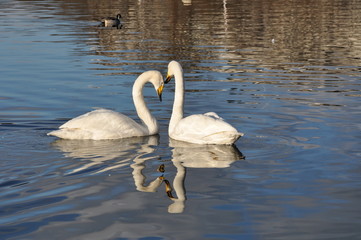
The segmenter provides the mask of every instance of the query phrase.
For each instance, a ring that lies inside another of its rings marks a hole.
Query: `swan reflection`
[[[156,158],[153,153],[157,150],[154,146],[159,145],[159,136],[153,136],[100,141],[86,140],[71,140],[59,139],[53,142],[52,146],[63,152],[64,156],[77,159],[84,163],[68,172],[68,174],[75,174],[87,171],[94,174],[120,168],[129,165],[133,169],[132,173],[135,186],[138,191],[145,192],[156,192],[161,185],[164,185],[166,194],[172,202],[168,207],[168,213],[181,213],[185,210],[186,192],[184,184],[185,180],[187,168],[225,168],[230,167],[233,162],[244,158],[242,154],[235,146],[225,145],[201,145],[177,141],[170,139],[169,145],[172,149],[171,162],[176,169],[176,173],[172,182],[170,177],[166,179],[168,165],[163,164],[153,170],[159,172],[159,176],[153,177],[155,178],[146,184],[146,177],[143,171],[148,160],[154,160]],[[106,162],[111,160],[111,164]]]
[[[89,140],[75,140],[59,139],[51,143],[53,147],[63,152],[64,156],[81,160],[82,161],[87,161],[82,165],[70,171],[68,174],[74,174],[83,171],[89,171],[95,168],[102,168],[93,174],[116,169],[128,165],[135,155],[139,157],[142,155],[150,153],[155,150],[152,146],[159,145],[159,135],[154,136],[138,137],[110,140],[103,140],[99,141]],[[103,168],[107,161],[114,161],[107,167]]]
[[[184,167],[195,168],[225,168],[230,166],[233,162],[245,158],[235,145],[206,145],[194,144],[170,139],[170,147],[173,147],[172,154],[173,160],[180,161]]]
[[[143,192],[155,192],[160,185],[161,185],[163,181],[163,177],[157,177],[147,185],[145,185],[146,176],[142,173],[143,168],[144,170],[145,168],[145,162],[148,160],[154,159],[154,156],[146,157],[144,156],[147,154],[141,154],[134,158],[134,163],[130,165],[133,170],[132,174],[133,176],[134,182],[137,190]],[[143,149],[150,151],[148,152],[154,151],[154,149]],[[160,172],[164,172],[164,170],[160,170]],[[159,167],[158,169],[158,170],[162,167]]]
[[[168,213],[181,213],[184,211],[186,198],[186,192],[184,184],[186,175],[187,168],[227,168],[234,162],[238,160],[244,159],[244,157],[237,147],[232,145],[202,145],[183,142],[170,139],[170,147],[172,147],[172,163],[176,169],[176,174],[172,183],[162,175],[156,178],[147,185],[145,185],[145,180],[146,178],[142,172],[145,167],[145,163],[147,160],[154,159],[153,157],[144,157],[140,156],[135,158],[134,163],[130,165],[133,169],[133,176],[137,191],[148,192],[155,192],[164,181],[165,189],[167,196],[174,202],[168,206]],[[167,167],[162,164],[158,169],[160,173],[167,172]]]
[[[185,207],[186,193],[184,184],[186,173],[186,168],[227,168],[234,162],[245,158],[235,145],[201,145],[182,142],[170,139],[170,146],[173,147],[172,154],[172,161],[177,170],[176,176],[173,181],[173,187],[178,198],[172,196],[170,183],[166,181],[166,190],[169,197],[173,202],[168,208],[168,213],[182,213]]]

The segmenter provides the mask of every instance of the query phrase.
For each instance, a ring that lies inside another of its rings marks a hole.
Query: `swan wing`
[[[208,114],[198,114],[189,116],[180,120],[173,130],[170,134],[170,137],[177,140],[195,143],[200,144],[233,144],[239,137],[243,136],[243,133],[238,132],[235,128],[226,122],[216,114]]]
[[[220,117],[217,113],[213,112],[209,112],[202,114],[206,116],[213,117],[215,119],[219,119],[224,121],[224,119]]]
[[[139,124],[132,119],[120,113],[111,110],[103,109],[98,109],[82,115],[70,120],[64,124],[59,127],[59,130],[52,131],[47,135],[51,135],[67,139],[92,139],[96,140],[105,139],[115,139],[138,136],[143,136],[148,134],[148,130],[143,126]]]

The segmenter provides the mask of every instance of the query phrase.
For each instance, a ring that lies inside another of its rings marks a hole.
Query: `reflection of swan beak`
[[[164,86],[164,84],[163,84],[157,89],[157,93],[159,97],[159,99],[162,103],[162,94]]]
[[[162,173],[166,172],[165,171],[165,169],[164,164],[162,164],[158,167],[157,171],[161,172]]]
[[[166,185],[166,192],[168,196],[170,199],[174,199],[173,195],[172,194],[172,189],[170,184],[168,180],[165,179],[163,180]]]
[[[167,75],[165,82],[166,85],[172,78],[172,75]]]

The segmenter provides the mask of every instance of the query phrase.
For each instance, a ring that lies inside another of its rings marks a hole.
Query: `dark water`
[[[106,1],[5,1],[0,2],[0,192],[0,239],[73,239],[361,239],[361,173],[360,152],[361,108],[361,1],[208,1],[204,0]],[[47,132],[56,128],[67,120],[97,107],[111,108],[137,119],[131,99],[131,84],[141,72],[152,69],[159,70],[165,75],[168,62],[175,59],[183,65],[187,85],[185,113],[189,114],[215,111],[246,135],[233,147],[186,145],[168,140],[167,131],[174,91],[174,84],[166,85],[162,104],[150,86],[145,89],[148,105],[161,125],[160,136],[112,141],[66,141],[47,136]],[[100,18],[122,13],[123,23],[120,29],[99,27]],[[171,183],[173,199],[168,197],[162,177]],[[165,172],[156,171],[163,163]]]

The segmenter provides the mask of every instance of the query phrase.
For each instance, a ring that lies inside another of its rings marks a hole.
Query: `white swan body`
[[[168,70],[166,83],[170,81],[171,77],[175,76],[175,96],[172,114],[169,125],[168,133],[171,138],[176,140],[199,144],[224,144],[231,145],[245,134],[239,132],[232,126],[226,122],[214,112],[193,115],[183,118],[184,90],[183,70],[180,64],[175,61],[171,61],[168,66]]]
[[[94,140],[113,139],[153,135],[158,133],[159,128],[156,120],[150,112],[146,105],[142,92],[144,86],[147,82],[151,82],[154,86],[161,101],[161,96],[164,84],[162,74],[158,71],[148,71],[141,74],[134,83],[133,88],[133,101],[139,117],[144,124],[140,124],[125,115],[111,110],[103,109],[95,110],[72,119],[59,127],[59,130],[53,131],[47,134],[66,139],[90,139]]]

